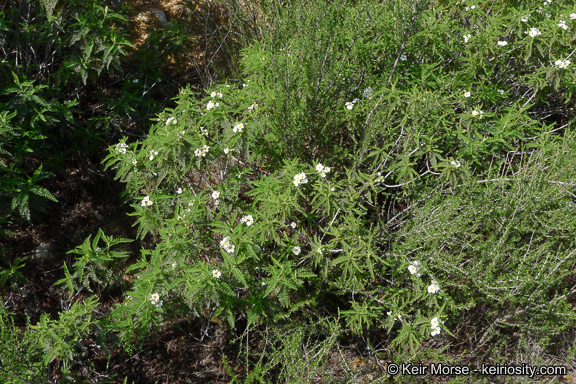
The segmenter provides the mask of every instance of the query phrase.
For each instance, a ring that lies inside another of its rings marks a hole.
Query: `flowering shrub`
[[[536,2],[523,2],[516,9],[506,2],[467,6],[452,0],[435,3],[433,10],[426,1],[409,5],[365,0],[352,5],[339,1],[317,4],[297,0],[288,6],[271,4],[265,9],[275,22],[263,29],[267,39],[243,50],[239,77],[197,94],[183,87],[174,107],[162,111],[144,140],[114,144],[105,162],[128,187],[140,238],[152,234],[156,247],[142,251],[142,258],[125,271],[136,276],[128,298],[111,314],[126,343],[135,333],[143,337],[151,325],[175,314],[225,318],[232,329],[241,318],[249,325],[278,323],[296,314],[318,321],[320,312],[359,335],[379,328],[393,335],[391,345],[404,352],[430,340],[451,336],[456,317],[480,304],[492,309],[501,325],[509,319],[530,324],[532,331],[550,330],[549,318],[569,320],[565,327],[575,325],[566,299],[576,291],[565,283],[575,259],[573,249],[574,218],[569,216],[566,203],[575,178],[568,165],[574,161],[558,143],[562,128],[567,132],[575,113],[565,108],[559,112],[548,107],[548,103],[565,106],[573,99],[575,77],[570,61],[574,30],[568,2],[555,2],[541,13]],[[546,307],[550,301],[557,306],[552,314]],[[325,296],[339,298],[329,305]]]

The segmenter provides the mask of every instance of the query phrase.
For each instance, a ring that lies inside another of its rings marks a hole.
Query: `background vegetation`
[[[571,1],[465,2],[451,0],[355,1],[168,2],[56,1],[5,1],[0,18],[0,167],[0,213],[3,257],[0,266],[3,299],[0,311],[0,376],[4,382],[209,382],[262,383],[573,381],[575,348],[576,187],[574,114],[576,9]],[[505,364],[567,367],[560,375],[496,377],[478,375],[444,377],[389,375],[389,364],[442,363],[453,365]]]

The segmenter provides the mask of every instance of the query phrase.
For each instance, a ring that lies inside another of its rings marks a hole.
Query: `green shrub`
[[[42,356],[43,352],[40,344],[35,334],[29,330],[29,324],[27,324],[27,329],[21,334],[18,328],[14,325],[13,314],[7,311],[4,306],[0,306],[0,380],[5,383],[11,383],[15,384],[26,383],[44,383],[46,378],[46,365],[42,363]]]
[[[116,306],[102,326],[131,350],[165,319],[188,315],[225,319],[230,330],[266,325],[276,329],[298,316],[305,324],[326,317],[347,331],[367,336],[381,330],[392,335],[390,345],[401,356],[417,356],[419,344],[447,336],[457,327],[456,318],[481,305],[482,324],[492,327],[513,327],[542,335],[554,335],[575,325],[569,301],[576,290],[569,284],[574,257],[574,220],[570,200],[575,185],[572,124],[575,113],[564,106],[573,101],[574,71],[565,69],[576,26],[569,3],[558,1],[540,13],[536,2],[498,2],[473,6],[454,1],[358,2],[297,0],[287,4],[265,3],[261,6],[271,24],[261,26],[263,38],[242,51],[240,76],[215,85],[199,95],[185,86],[172,107],[160,113],[146,138],[129,143],[127,137],[111,147],[105,162],[127,186],[140,239],[150,235],[155,247],[143,250],[140,260],[124,271],[137,277],[124,302]],[[79,250],[75,279],[80,277],[96,247],[89,239]],[[274,357],[292,358],[303,337],[298,329]],[[297,361],[285,365],[280,381],[292,382],[304,365]],[[265,380],[272,363],[258,361],[252,380]]]

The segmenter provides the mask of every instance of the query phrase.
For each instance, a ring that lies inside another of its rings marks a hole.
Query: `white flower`
[[[403,61],[407,61],[407,59],[406,55],[402,54],[400,57],[400,60]]]
[[[522,16],[520,20],[523,22],[528,22],[528,16]]]
[[[401,320],[401,316],[402,315],[398,314],[396,315],[394,320]],[[391,318],[392,314],[392,311],[388,311],[387,313],[389,317],[390,316]]]
[[[370,99],[373,93],[373,91],[371,87],[367,87],[363,92],[363,97]]]
[[[571,20],[575,20],[576,18],[576,13],[573,13],[569,15],[569,16]]]
[[[221,272],[220,271],[215,269],[216,270],[212,270],[212,276],[216,278],[220,278],[221,274]]]
[[[355,104],[351,102],[347,102],[346,101],[345,106],[348,110],[352,110],[352,109],[354,105]]]
[[[211,99],[207,104],[207,110],[210,110],[214,108],[215,106],[215,105],[212,101]]]
[[[208,130],[202,127],[200,127],[200,135],[205,136],[209,135],[208,134]]]
[[[461,165],[459,161],[456,160],[454,161],[455,160],[451,161],[451,166],[452,164],[455,168],[459,168]]]
[[[224,248],[225,249],[227,253],[233,253],[235,249],[235,245],[231,244],[229,246]]]
[[[241,222],[247,224],[245,225],[250,226],[252,225],[254,221],[252,215],[246,215],[248,216],[244,216],[241,220]]]
[[[172,265],[172,269],[175,269],[177,265],[177,262],[174,262],[170,265]]]
[[[227,236],[223,238],[224,239],[220,241],[220,245],[221,247],[225,247],[229,246],[230,242],[230,238],[231,237]]]
[[[297,226],[298,225],[294,222],[291,222],[290,225],[294,230]]]
[[[434,327],[438,327],[439,326],[439,322],[437,317],[435,317],[431,319],[431,325],[434,329]]]
[[[473,110],[472,112],[472,116],[476,117],[484,113],[481,111]]]
[[[472,9],[472,10],[476,8],[476,6],[474,5],[469,8]]]
[[[158,300],[159,302],[159,297],[158,293],[154,293],[149,295],[148,298],[152,303],[153,304],[157,304]]]
[[[324,166],[320,163],[318,163],[315,168],[318,172],[322,172],[324,170]]]
[[[224,151],[225,154],[228,154],[230,150],[229,148],[225,148]]]
[[[471,96],[471,92],[467,91],[465,92],[464,93],[464,97],[469,98]]]
[[[498,92],[502,95],[506,94],[505,93],[505,91],[501,89],[499,89]]]
[[[159,302],[156,303],[158,304],[152,303],[155,304],[157,308],[161,307],[163,305],[163,301],[161,299]]]
[[[302,172],[294,176],[294,180],[293,182],[295,186],[299,186],[300,184],[304,184],[308,182],[305,173]]]
[[[115,150],[119,153],[126,154],[126,148],[128,148],[128,145],[124,143],[118,143],[115,148]]]
[[[557,68],[563,69],[567,68],[571,63],[571,61],[569,60],[558,60],[554,63],[559,67]]]
[[[440,289],[437,282],[432,280],[431,285],[428,286],[428,292],[431,293],[435,293],[439,291]]]
[[[243,83],[243,88],[249,86],[247,84]]]
[[[238,123],[238,124],[234,126],[233,131],[235,133],[237,133],[242,132],[242,131],[244,127],[245,126],[241,123]]]
[[[151,206],[154,203],[150,200],[149,196],[147,196],[142,200],[141,205],[143,207]]]
[[[505,46],[509,43],[506,41],[498,41],[497,44],[499,46]]]
[[[217,102],[216,104],[215,102],[215,107],[219,107],[220,105],[221,104]]]
[[[432,329],[431,336],[434,336],[440,334],[440,330],[441,331],[439,327],[433,327]]]
[[[471,37],[471,34],[467,34],[469,35],[463,35],[464,41],[466,44]]]
[[[564,29],[565,30],[569,29],[569,25],[568,27],[565,23],[566,22],[562,20],[556,25],[559,27]]]
[[[526,31],[525,34],[526,32],[529,36],[533,38],[542,34],[541,33],[537,28],[530,28],[530,31]]]
[[[208,152],[210,147],[206,145],[203,146],[203,151]]]
[[[255,104],[253,104],[249,106],[248,109],[249,110],[251,111],[252,109],[253,111],[254,105]]]
[[[216,96],[219,98],[222,98],[223,97],[222,93],[218,92],[217,94],[216,92]]]
[[[134,83],[138,83],[139,80],[138,79],[134,79],[133,82]]]
[[[218,191],[213,191],[212,194],[212,198],[214,199],[218,199],[220,195],[220,192]]]
[[[211,95],[212,98],[216,97],[216,92],[212,92]]]
[[[546,18],[550,18],[551,16],[551,14],[549,13],[545,13]]]
[[[299,255],[301,252],[301,248],[298,246],[296,246],[292,248],[292,251],[294,255]]]
[[[357,103],[359,100],[358,98],[354,98],[352,101],[353,104]]]
[[[180,188],[177,188],[176,193],[178,194],[182,194],[183,191],[182,188],[178,187]]]
[[[166,125],[169,125],[171,122],[174,126],[174,124],[177,124],[177,121],[175,117],[169,117],[166,122]]]

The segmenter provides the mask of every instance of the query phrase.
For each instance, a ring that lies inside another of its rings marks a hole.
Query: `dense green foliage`
[[[190,316],[219,322],[232,335],[250,331],[273,334],[270,350],[246,350],[246,377],[238,375],[224,362],[232,382],[309,382],[320,375],[330,380],[325,360],[340,338],[358,336],[373,341],[389,337],[385,349],[371,354],[394,362],[426,356],[432,344],[448,344],[463,320],[474,318],[481,328],[478,344],[485,345],[496,333],[514,329],[545,348],[554,348],[555,337],[575,328],[573,271],[576,260],[574,91],[576,82],[572,57],[576,26],[576,11],[570,1],[461,3],[456,1],[294,1],[283,3],[263,1],[254,39],[242,49],[236,73],[199,92],[183,86],[173,104],[157,114],[147,134],[134,139],[126,136],[111,145],[104,163],[124,183],[140,238],[154,238],[154,247],[142,250],[138,261],[123,270],[114,260],[127,256],[114,246],[130,240],[107,237],[101,230],[69,253],[78,255],[62,280],[71,301],[85,289],[94,292],[117,286],[125,290],[125,299],[98,321],[90,317],[98,297],[75,302],[55,321],[44,317],[35,328],[46,351],[45,364],[57,357],[71,361],[80,338],[95,330],[103,340],[132,352],[165,321]],[[44,176],[41,165],[26,181],[18,155],[39,150],[30,143],[44,140],[47,126],[68,118],[73,105],[34,96],[46,88],[13,74],[14,84],[5,87],[4,94],[15,93],[27,103],[8,101],[0,105],[4,117],[2,151],[15,159],[5,163],[12,208],[29,219],[27,200],[31,192],[49,199],[54,196],[37,184]],[[107,24],[125,18],[97,5],[87,14],[73,14],[71,40],[62,40],[61,88],[96,80],[111,68],[122,72],[120,59],[128,42]],[[58,30],[64,13],[46,4],[47,25]],[[124,273],[136,278],[128,289],[122,281]],[[312,344],[317,351],[312,357],[300,349]]]

